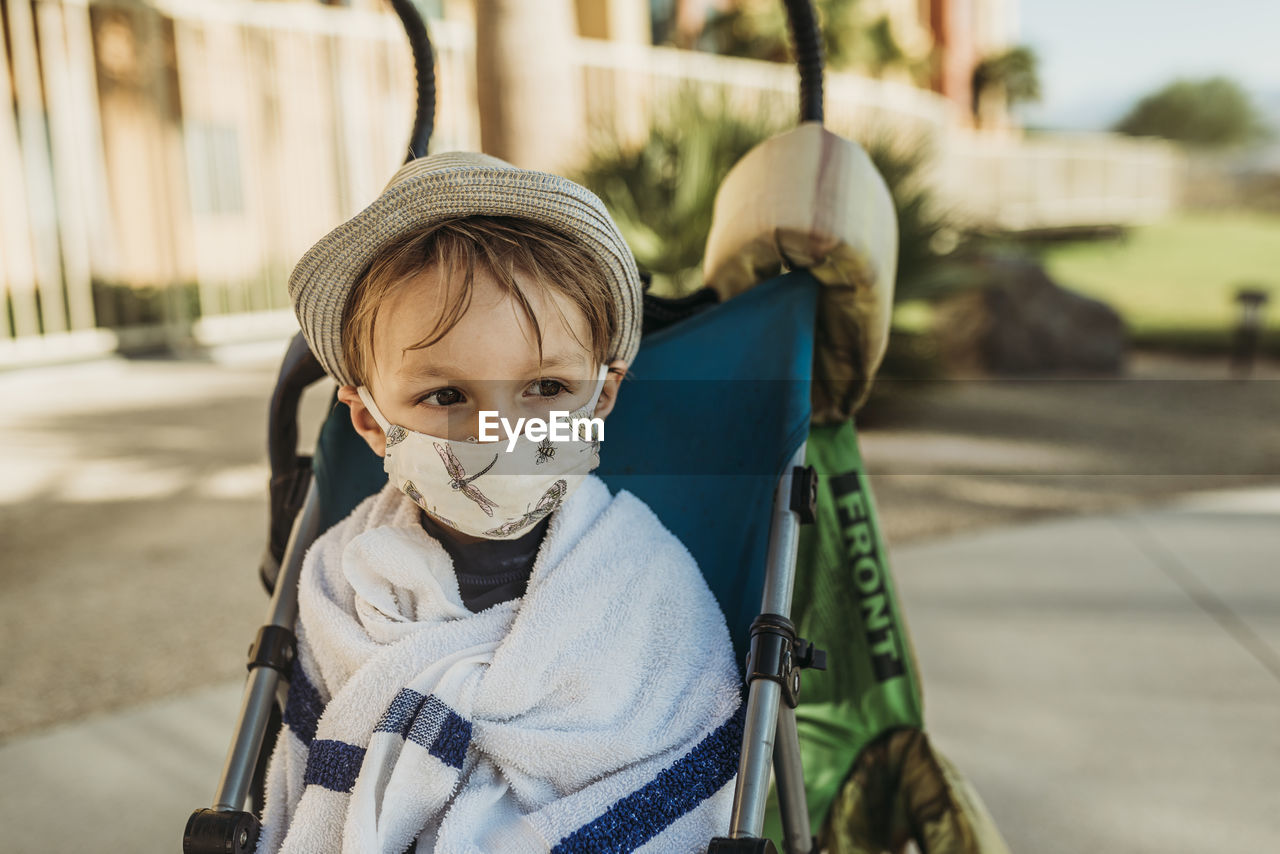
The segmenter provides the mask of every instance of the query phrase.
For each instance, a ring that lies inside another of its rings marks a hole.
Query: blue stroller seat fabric
[[[740,659],[747,649],[750,623],[759,612],[773,498],[780,474],[808,434],[814,321],[819,284],[805,272],[780,276],[745,294],[644,339],[633,369],[634,382],[624,384],[615,410],[608,420],[598,473],[613,490],[626,489],[644,500],[692,553],[724,612]]]
[[[641,498],[692,553],[725,614],[739,659],[746,653],[751,621],[759,612],[773,495],[781,472],[808,434],[814,318],[819,284],[805,272],[783,275],[736,299],[714,306],[645,338],[612,414],[607,419],[598,474],[614,492],[624,488]],[[355,432],[345,406],[335,408],[324,424],[313,464],[321,505],[321,530],[326,530],[387,483],[381,460]]]
[[[815,314],[820,284],[808,273],[791,273],[645,337],[606,425],[598,474],[614,493],[623,488],[641,498],[692,553],[726,617],[738,661],[744,661],[750,644],[752,621],[760,614],[779,479],[808,437]],[[386,485],[382,461],[354,431],[346,407],[334,407],[323,426],[312,465],[321,532],[346,517],[357,504]]]

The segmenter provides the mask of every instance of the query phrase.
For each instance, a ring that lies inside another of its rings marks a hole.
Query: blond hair
[[[369,385],[373,366],[373,332],[380,305],[408,279],[432,269],[440,271],[444,289],[444,304],[437,323],[425,338],[405,349],[420,349],[438,342],[456,325],[469,307],[477,270],[487,272],[506,293],[514,299],[532,324],[541,360],[543,334],[527,297],[516,278],[517,272],[567,297],[585,316],[592,340],[578,343],[590,351],[597,365],[605,362],[610,354],[606,352],[619,319],[604,271],[587,250],[573,240],[548,226],[519,218],[478,216],[446,220],[405,234],[383,247],[358,279],[345,308],[342,325],[342,355],[357,384]]]

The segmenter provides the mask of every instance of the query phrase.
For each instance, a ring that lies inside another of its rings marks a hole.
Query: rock
[[[1123,370],[1127,336],[1121,316],[1105,303],[1068,290],[1055,283],[1037,262],[1020,258],[988,258],[979,262],[986,285],[951,299],[937,309],[936,329],[947,366],[963,370],[975,369],[999,375],[1052,374],[1117,374]]]

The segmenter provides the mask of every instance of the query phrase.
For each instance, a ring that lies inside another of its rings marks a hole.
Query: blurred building
[[[973,103],[973,71],[980,61],[1011,47],[1017,27],[1016,0],[858,0],[855,5],[858,19],[884,31],[877,38],[891,41],[887,48],[901,60],[886,67],[875,67],[874,59],[859,70],[879,78],[921,84],[956,104],[963,118]],[[758,13],[761,7],[780,8],[780,0],[654,0],[664,35],[677,45],[689,47],[697,44],[709,21],[731,12],[746,10]],[[915,76],[905,69],[913,64],[928,70]]]
[[[413,69],[401,27],[383,0],[0,0],[0,91],[11,95],[0,115],[0,364],[274,333],[292,326],[284,284],[294,262],[320,236],[372,200],[404,157],[411,116]],[[655,39],[696,25],[740,0],[417,0],[430,18],[439,93],[432,149],[483,149],[525,166],[569,170],[594,134],[634,140],[645,133],[650,115],[688,88],[722,97],[736,109],[795,114],[795,71],[789,65],[653,44]],[[826,79],[828,125],[850,136],[887,131],[934,151],[934,180],[953,209],[982,226],[1011,230],[1141,222],[1162,215],[1176,202],[1179,160],[1169,146],[1102,135],[1024,139],[996,102],[975,129],[972,85],[975,63],[1010,44],[1017,0],[864,0],[867,10],[883,19],[903,60],[868,72],[830,71]],[[921,57],[932,58],[930,75],[910,70]]]

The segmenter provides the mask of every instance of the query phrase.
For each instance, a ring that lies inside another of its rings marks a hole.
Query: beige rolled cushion
[[[896,270],[898,233],[894,204],[884,181],[860,145],[829,132],[817,123],[805,123],[756,146],[731,169],[717,193],[703,267],[705,282],[726,300],[777,274],[782,268],[807,270],[823,284],[816,331],[812,419],[818,424],[849,419],[866,398],[887,346]]]

